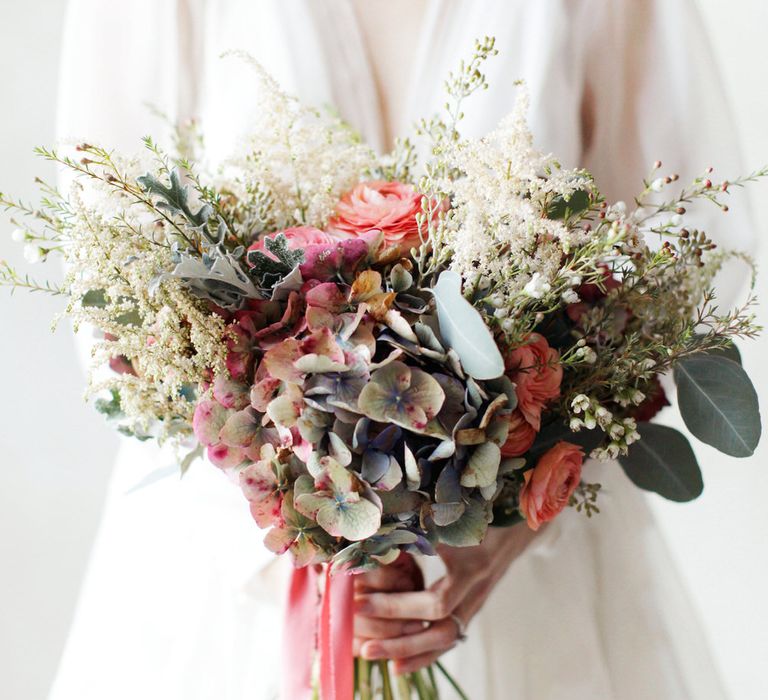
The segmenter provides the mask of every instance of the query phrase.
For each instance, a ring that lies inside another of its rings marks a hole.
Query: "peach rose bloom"
[[[512,412],[507,440],[501,448],[501,454],[505,457],[517,457],[522,455],[529,450],[536,438],[537,432],[527,421],[520,410],[516,410]]]
[[[338,233],[357,236],[373,229],[382,231],[387,246],[397,246],[405,252],[420,244],[416,216],[421,210],[422,194],[418,192],[410,185],[397,182],[377,181],[367,181],[359,184],[343,196],[337,206],[335,217],[329,222],[329,229]]]
[[[310,226],[303,226],[288,228],[282,231],[265,234],[258,240],[248,247],[248,251],[260,251],[265,252],[266,256],[271,254],[265,250],[264,238],[274,238],[281,233],[286,237],[289,248],[294,250],[303,249],[310,245],[331,245],[336,243],[341,239],[349,236],[334,235]]]
[[[531,530],[538,530],[540,525],[553,519],[567,506],[571,496],[579,484],[584,456],[582,449],[571,443],[560,441],[547,451],[539,460],[535,467],[524,473],[525,482],[520,492],[519,506]]]
[[[538,432],[540,428],[542,411],[547,402],[559,396],[563,370],[559,362],[559,353],[549,346],[545,338],[539,334],[533,333],[529,337],[526,344],[511,351],[505,359],[507,373],[511,380],[515,383],[519,409],[529,424]]]

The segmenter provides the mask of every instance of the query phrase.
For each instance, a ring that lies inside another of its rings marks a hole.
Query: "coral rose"
[[[508,376],[515,383],[519,409],[527,422],[538,432],[540,428],[542,410],[547,402],[559,396],[563,370],[559,362],[559,354],[555,349],[551,348],[544,337],[534,332],[529,337],[526,344],[514,349],[506,356],[505,361]]]
[[[265,234],[258,240],[248,247],[248,251],[261,251],[273,258],[269,252],[265,250],[264,238],[274,238],[281,233],[286,237],[289,249],[304,249],[310,245],[321,245],[326,246],[336,244],[341,238],[348,237],[341,235],[334,235],[310,226],[302,226],[288,228],[282,231]]]
[[[519,410],[515,410],[511,416],[507,440],[501,448],[501,454],[505,457],[517,457],[522,455],[529,450],[536,438],[537,433]]]
[[[330,230],[343,234],[358,236],[373,229],[381,230],[387,246],[397,246],[404,252],[420,244],[416,215],[420,212],[423,195],[409,185],[397,182],[377,181],[369,181],[361,183],[342,197],[337,207],[336,214],[329,224]]]
[[[584,456],[582,449],[574,444],[561,441],[548,450],[539,460],[535,467],[524,473],[525,482],[520,492],[519,503],[520,509],[531,530],[538,530],[540,525],[553,519],[565,508],[579,483]]]

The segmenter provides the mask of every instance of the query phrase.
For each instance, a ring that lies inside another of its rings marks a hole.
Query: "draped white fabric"
[[[173,458],[150,446],[126,442],[121,451],[81,599],[51,698],[55,700],[239,700],[275,697],[282,602],[288,562],[275,560],[261,545],[262,534],[251,520],[240,493],[210,465],[197,465],[182,481],[170,477],[135,492],[130,488]],[[538,143],[569,165],[588,166],[609,198],[629,200],[656,157],[686,180],[711,163],[726,175],[738,172],[735,144],[712,62],[691,0],[475,0],[430,0],[416,56],[408,106],[398,129],[441,107],[443,77],[470,51],[474,37],[495,34],[501,54],[487,65],[491,89],[467,102],[464,131],[476,135],[491,128],[514,104],[514,80],[525,78],[531,94],[531,120]],[[725,697],[695,617],[642,494],[629,484],[618,465],[589,463],[585,478],[603,483],[601,514],[589,520],[571,510],[559,518],[511,568],[469,630],[469,640],[448,655],[447,661],[474,700],[715,699]],[[288,90],[315,104],[331,103],[374,144],[381,147],[383,131],[370,68],[350,0],[133,0],[129,3],[73,0],[70,5],[62,67],[60,135],[129,148],[143,135],[159,128],[143,105],[149,101],[174,117],[201,116],[211,158],[223,158],[233,150],[260,103],[248,67],[219,55],[228,49],[245,49],[265,65]],[[747,218],[724,219],[714,210],[700,214],[730,247],[752,247]],[[735,274],[728,283],[734,293],[739,284]]]

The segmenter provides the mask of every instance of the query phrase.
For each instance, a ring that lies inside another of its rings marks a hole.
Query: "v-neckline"
[[[431,42],[434,18],[433,11],[435,6],[432,0],[423,0],[419,5],[417,17],[407,17],[414,21],[416,32],[414,36],[409,36],[411,44],[407,58],[409,62],[407,74],[403,78],[397,95],[385,95],[384,85],[386,80],[382,78],[382,70],[386,73],[386,68],[376,64],[376,52],[370,42],[371,38],[367,19],[364,15],[366,3],[353,0],[342,0],[347,6],[361,50],[366,68],[366,73],[376,95],[376,110],[380,118],[382,137],[387,140],[386,147],[391,148],[398,137],[403,135],[406,117],[412,110],[416,87],[421,82],[425,57]],[[393,103],[387,103],[392,97],[396,98]],[[397,111],[390,111],[395,104]]]
[[[310,12],[317,42],[323,47],[326,61],[326,70],[334,102],[343,117],[352,122],[371,146],[380,153],[386,152],[384,119],[370,55],[366,47],[361,26],[351,0],[309,0],[306,6]],[[430,116],[418,113],[430,102],[425,89],[429,84],[426,69],[444,49],[450,23],[458,12],[457,3],[442,3],[438,0],[428,0],[421,21],[422,25],[407,86],[403,112],[391,124],[393,138],[406,136],[416,118]],[[437,88],[442,89],[441,79]],[[453,11],[447,11],[446,5]]]

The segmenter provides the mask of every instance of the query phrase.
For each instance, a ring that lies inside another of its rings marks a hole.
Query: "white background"
[[[49,321],[62,307],[57,300],[17,292],[12,299],[4,288],[0,293],[0,659],[0,697],[10,700],[37,700],[44,698],[57,664],[97,526],[117,440],[81,399],[82,378],[67,324],[51,335]],[[768,658],[768,504],[768,438],[751,461],[732,460],[708,449],[697,449],[707,485],[703,498],[685,507],[654,500],[660,520],[704,622],[722,672],[734,700],[756,700],[768,697],[765,663]],[[0,0],[0,190],[32,198],[34,175],[53,178],[52,168],[32,157],[32,146],[53,143],[59,42],[64,0]],[[739,125],[746,164],[750,169],[768,162],[768,92],[764,66],[768,4],[760,0],[699,0]],[[764,364],[768,340],[742,346],[746,364],[768,412],[768,370]],[[22,265],[19,246],[11,242],[7,218],[0,218],[0,257]],[[768,213],[768,185],[753,188],[756,222],[762,238]],[[759,292],[768,306],[768,276],[762,276]],[[768,245],[759,254],[768,270]]]

